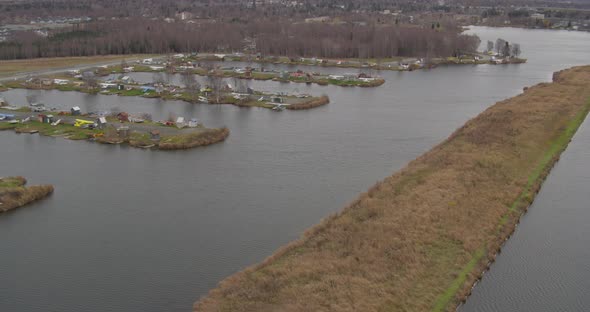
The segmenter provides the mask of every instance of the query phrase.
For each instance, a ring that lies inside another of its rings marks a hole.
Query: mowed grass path
[[[590,107],[590,66],[568,69],[555,75],[554,82],[540,84],[515,97],[495,104],[457,130],[446,140],[409,164],[399,172],[370,188],[341,212],[327,218],[304,234],[302,238],[282,248],[261,263],[227,278],[194,306],[194,311],[451,311],[468,296],[471,286],[494,258],[502,243],[512,232],[522,213],[529,207],[542,182],[586,116]]]

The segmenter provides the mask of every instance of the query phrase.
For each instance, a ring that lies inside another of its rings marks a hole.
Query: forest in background
[[[477,37],[464,35],[455,27],[403,25],[364,22],[360,23],[306,23],[302,21],[296,21],[276,19],[231,19],[227,21],[207,20],[199,23],[167,22],[159,19],[131,18],[97,21],[75,24],[66,29],[53,30],[45,37],[29,31],[21,31],[14,35],[14,39],[0,44],[0,59],[13,59],[68,56],[85,56],[115,54],[204,52],[246,52],[270,55],[297,57],[356,58],[384,58],[400,56],[417,57],[441,57],[476,51],[480,41]]]

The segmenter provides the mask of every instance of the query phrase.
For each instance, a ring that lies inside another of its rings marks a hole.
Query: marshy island
[[[590,65],[554,73],[553,83],[543,83],[526,89],[522,94],[495,104],[454,132],[448,139],[408,164],[405,168],[375,185],[339,213],[331,216],[309,230],[298,240],[282,248],[261,263],[227,278],[194,305],[194,311],[281,311],[286,310],[309,311],[379,311],[383,310],[424,311],[452,311],[469,296],[472,286],[489,266],[532,202],[542,183],[590,110]]]
[[[27,182],[25,178],[21,177],[0,177],[0,212],[6,212],[23,206],[46,197],[52,193],[54,189],[52,185],[25,186]]]

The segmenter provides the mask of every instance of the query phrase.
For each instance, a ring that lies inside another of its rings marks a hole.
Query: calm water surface
[[[304,229],[341,208],[376,181],[389,175],[445,138],[455,129],[496,101],[520,93],[523,87],[550,80],[553,71],[590,60],[590,35],[585,33],[475,28],[484,41],[499,37],[520,42],[529,63],[525,65],[442,67],[435,70],[406,73],[382,72],[387,84],[374,89],[340,87],[253,81],[252,88],[329,95],[333,103],[313,110],[276,112],[262,109],[248,109],[225,105],[197,105],[138,98],[53,92],[33,92],[37,98],[49,106],[64,108],[79,105],[86,111],[117,109],[124,111],[150,113],[156,118],[164,118],[171,114],[198,118],[208,126],[228,126],[232,133],[225,143],[187,151],[165,152],[134,149],[5,132],[0,133],[0,167],[3,175],[22,175],[28,177],[31,184],[52,183],[57,191],[50,198],[0,217],[0,252],[3,262],[0,271],[0,311],[189,311],[193,303],[225,277],[266,257],[280,246],[298,237]],[[12,90],[1,95],[14,104],[25,103],[30,91]],[[581,269],[589,281],[590,271]]]

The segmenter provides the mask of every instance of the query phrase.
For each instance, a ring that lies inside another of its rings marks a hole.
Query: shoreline
[[[590,66],[572,68],[554,74],[553,83],[542,83],[526,89],[524,93],[495,104],[454,132],[449,138],[415,160],[395,174],[376,184],[341,212],[328,217],[305,233],[302,238],[283,247],[261,263],[228,277],[194,305],[194,311],[313,310],[360,310],[451,311],[468,297],[472,288],[514,230],[522,214],[526,212],[548,174],[590,110]]]
[[[7,212],[24,206],[28,204],[42,199],[50,195],[54,190],[52,185],[25,186],[27,182],[26,178],[20,177],[6,177],[0,178],[0,213]]]

